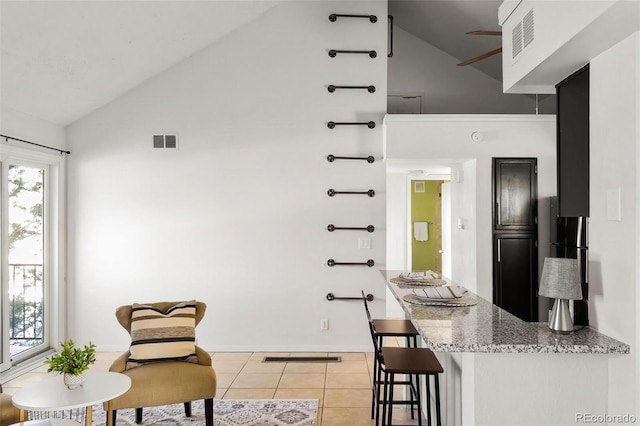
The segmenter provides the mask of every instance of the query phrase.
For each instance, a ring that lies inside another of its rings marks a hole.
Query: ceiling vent
[[[163,149],[165,148],[169,149],[170,148],[175,149],[178,147],[177,142],[177,134],[166,134],[164,135],[153,135],[153,148]]]
[[[512,59],[516,59],[523,51],[528,46],[532,43],[535,37],[534,24],[534,12],[532,8],[524,17],[522,21],[516,24],[512,31]]]
[[[519,22],[512,31],[512,58],[514,59],[521,53],[523,49],[522,34],[522,24],[523,23]]]
[[[534,40],[534,19],[533,8],[525,16],[522,23],[523,25],[523,37],[524,49]]]

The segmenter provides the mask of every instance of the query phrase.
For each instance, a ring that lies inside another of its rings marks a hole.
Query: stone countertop
[[[587,327],[568,335],[557,334],[550,331],[546,323],[530,323],[522,320],[473,293],[478,302],[477,305],[462,307],[423,306],[409,303],[403,300],[403,296],[412,293],[412,288],[400,287],[389,280],[396,277],[403,271],[381,271],[391,292],[419,331],[428,347],[435,351],[448,352],[501,353],[554,353],[629,354],[630,346]]]

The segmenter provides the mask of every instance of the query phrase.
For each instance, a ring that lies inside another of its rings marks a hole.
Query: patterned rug
[[[221,400],[215,399],[214,404],[214,426],[317,426],[318,399],[272,400]],[[144,408],[143,413],[143,419],[142,426],[158,425],[169,426],[205,426],[203,401],[193,401],[192,406],[192,414],[190,418],[185,417],[183,404]],[[124,409],[117,412],[116,426],[136,426],[135,419],[135,409]],[[106,414],[101,405],[93,407],[93,426],[105,426],[106,420]]]

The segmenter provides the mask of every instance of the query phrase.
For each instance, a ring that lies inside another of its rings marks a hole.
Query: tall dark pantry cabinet
[[[494,158],[492,167],[493,199],[493,303],[525,321],[538,321],[538,303],[537,292],[538,282],[537,203],[537,158]]]

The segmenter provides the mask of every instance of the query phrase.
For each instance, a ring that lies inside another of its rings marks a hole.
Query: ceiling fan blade
[[[466,66],[484,59],[502,52],[502,48],[499,48],[485,53],[457,64],[457,66]]]
[[[489,35],[498,36],[502,35],[502,31],[479,30],[478,30],[473,30],[475,31],[470,31],[465,33],[465,34],[470,35]]]

